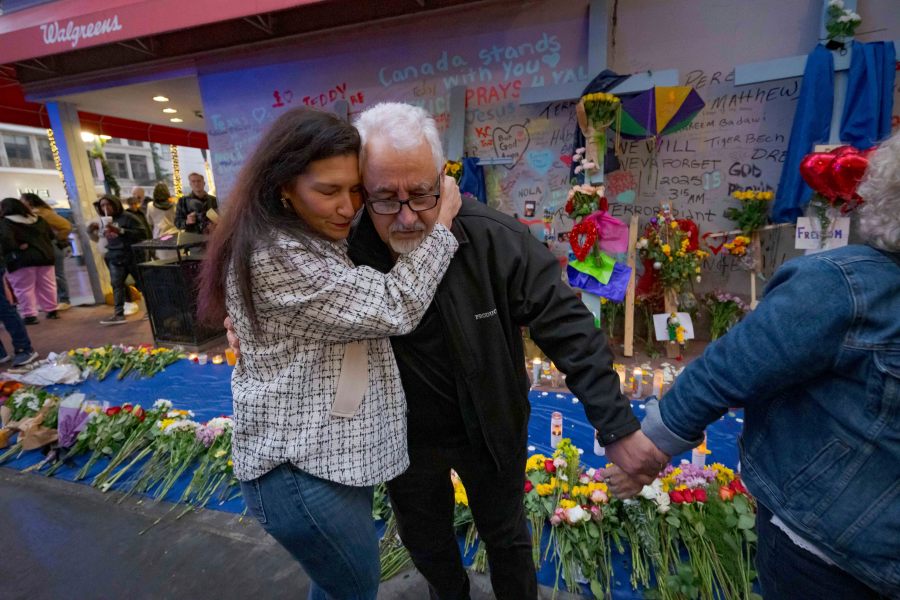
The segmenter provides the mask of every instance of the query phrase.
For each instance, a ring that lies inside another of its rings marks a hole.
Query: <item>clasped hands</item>
[[[603,480],[608,486],[613,495],[622,499],[629,498],[639,493],[645,485],[652,483],[662,469],[669,463],[670,457],[658,449],[653,443],[642,431],[639,430],[606,447],[606,453],[613,465],[603,471]]]

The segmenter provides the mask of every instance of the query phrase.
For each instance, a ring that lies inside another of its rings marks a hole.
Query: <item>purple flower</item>
[[[200,442],[207,448],[212,444],[216,437],[215,430],[209,428],[205,426],[199,426],[195,431],[196,438]]]

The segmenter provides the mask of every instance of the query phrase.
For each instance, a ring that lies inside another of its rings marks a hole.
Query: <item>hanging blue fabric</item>
[[[465,157],[462,159],[463,167],[463,173],[459,183],[460,193],[468,193],[475,197],[483,204],[487,204],[487,199],[484,168],[480,165],[478,157]]]
[[[853,41],[852,46],[851,63],[848,78],[847,97],[841,121],[840,141],[860,149],[866,149],[890,136],[896,71],[896,50],[893,42],[876,42],[863,44]]]
[[[796,110],[786,157],[777,190],[777,196],[772,208],[772,221],[777,222],[792,222],[803,213],[803,209],[809,201],[813,191],[805,184],[800,174],[799,167],[804,156],[813,150],[814,144],[825,143],[829,140],[831,115],[834,101],[834,60],[831,52],[818,44],[808,57],[803,77],[801,91]]]

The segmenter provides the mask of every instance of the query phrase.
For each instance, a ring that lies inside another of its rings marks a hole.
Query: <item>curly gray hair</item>
[[[865,202],[859,210],[860,216],[860,230],[866,242],[870,245],[892,252],[900,252],[900,131],[880,145],[876,151],[869,157],[869,165],[857,192]]]

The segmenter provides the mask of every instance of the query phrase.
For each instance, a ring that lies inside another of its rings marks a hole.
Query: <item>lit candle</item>
[[[208,361],[208,356],[206,353],[202,353],[198,355],[197,360],[200,365],[206,365]]]
[[[236,366],[237,357],[236,353],[229,347],[225,352],[225,356],[228,366]]]
[[[643,385],[643,370],[639,367],[635,367],[633,371],[634,384],[633,395],[634,398],[641,398],[643,391],[642,387]]]
[[[550,444],[553,449],[557,448],[563,436],[563,415],[559,412],[553,412],[551,416],[551,429]]]
[[[653,382],[653,393],[657,398],[661,398],[663,394],[664,382],[664,373],[662,369],[657,369],[654,371]]]
[[[190,353],[188,356],[189,361],[194,362],[196,363],[198,360],[198,354],[196,353]]]
[[[541,368],[542,364],[540,358],[534,358],[532,362],[533,368],[533,386],[538,387],[541,382]]]
[[[692,450],[692,466],[703,468],[706,463],[706,456],[712,453],[707,447],[706,435],[704,432],[704,439],[700,446]]]
[[[615,368],[620,380],[620,389],[621,393],[625,394],[626,392],[627,377],[626,370],[624,365],[616,365]]]
[[[222,355],[214,355],[212,359],[212,363],[218,365],[223,363],[224,359]]]

